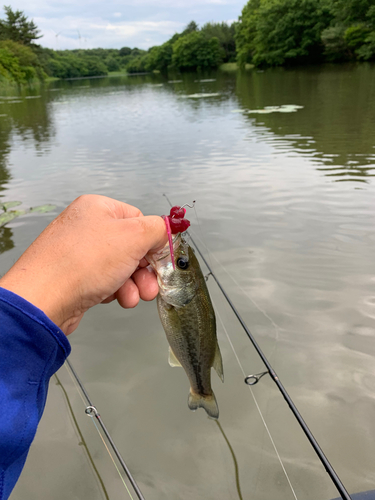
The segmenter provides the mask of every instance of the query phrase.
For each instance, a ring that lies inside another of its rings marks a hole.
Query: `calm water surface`
[[[25,208],[49,202],[57,206],[54,213],[22,216],[0,230],[0,273],[4,273],[44,227],[79,194],[91,192],[110,196],[138,206],[146,215],[167,213],[166,192],[175,205],[197,200],[197,215],[191,211],[192,232],[350,493],[375,489],[375,91],[375,66],[362,65],[239,73],[217,73],[204,77],[185,75],[173,83],[160,76],[139,76],[54,83],[40,90],[25,90],[19,95],[3,94],[0,98],[0,201],[22,200]],[[202,412],[191,413],[187,407],[188,382],[182,370],[172,369],[167,362],[167,342],[153,302],[126,312],[113,304],[92,309],[70,339],[73,349],[70,358],[147,500],[188,500],[239,499],[233,457],[218,426]],[[220,423],[237,457],[242,498],[255,500],[332,499],[338,494],[272,382],[265,376],[251,393],[244,383],[240,363],[246,374],[261,372],[264,367],[213,283],[208,282],[218,317],[218,335],[224,362],[225,384],[213,372],[213,385],[220,406]],[[52,378],[46,411],[23,474],[11,498],[15,499],[129,498],[67,372],[63,367],[58,374],[76,418],[74,422],[62,389]],[[268,106],[299,105],[295,112],[281,112]]]

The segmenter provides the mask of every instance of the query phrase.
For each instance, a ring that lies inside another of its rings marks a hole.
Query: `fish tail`
[[[195,393],[190,390],[188,401],[188,405],[190,409],[194,411],[201,407],[205,409],[206,413],[213,418],[218,419],[219,415],[219,411],[217,403],[216,398],[213,391],[211,395],[203,395]]]

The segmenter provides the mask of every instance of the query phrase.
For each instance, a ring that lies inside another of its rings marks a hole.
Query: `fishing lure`
[[[182,233],[187,230],[190,225],[190,220],[185,219],[186,209],[182,206],[175,206],[171,208],[169,215],[163,215],[162,218],[164,219],[166,226],[168,237],[170,251],[173,268],[175,271],[174,252],[173,247],[172,234]]]

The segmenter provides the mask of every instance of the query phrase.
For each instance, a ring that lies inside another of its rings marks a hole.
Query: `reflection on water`
[[[239,470],[237,458],[232,446],[224,431],[221,424],[220,424],[219,420],[215,420],[215,422],[219,429],[224,439],[227,444],[233,460],[235,475],[236,488],[237,490],[239,500],[243,500],[240,481]]]
[[[168,80],[157,74],[54,83],[0,101],[0,171],[0,201],[22,200],[26,207],[48,204],[57,205],[57,213],[79,194],[89,192],[115,197],[140,207],[144,213],[165,213],[170,209],[161,193],[167,193],[175,205],[197,200],[198,222],[192,214],[192,233],[202,249],[209,248],[209,261],[350,492],[373,489],[375,452],[374,275],[375,216],[374,151],[375,66],[365,64],[202,75],[175,75]],[[218,317],[218,335],[226,371],[226,383],[214,387],[221,409],[220,423],[235,454],[236,463],[215,423],[186,408],[186,381],[181,373],[172,373],[167,362],[167,345],[154,304],[142,304],[133,311],[121,311],[114,304],[89,311],[71,340],[73,347],[71,359],[147,499],[236,499],[239,493],[234,476],[241,479],[241,496],[255,500],[286,500],[296,495],[298,499],[334,498],[338,495],[276,389],[265,376],[254,389],[259,412],[245,385],[237,360],[248,374],[263,372],[263,366],[210,279],[208,283]],[[102,489],[75,434],[63,397],[52,384],[46,414],[26,468],[13,500],[78,497],[103,498]],[[56,214],[28,214],[0,228],[0,274],[4,272]],[[118,477],[84,420],[78,423],[111,499],[122,497]],[[68,381],[59,374],[78,420],[83,406]],[[278,112],[249,114],[248,110],[264,110],[273,105]],[[259,410],[275,443],[270,441]],[[41,474],[49,480],[35,481]]]
[[[0,254],[4,252],[13,248],[14,248],[14,244],[12,238],[13,235],[12,230],[6,227],[0,227]]]
[[[339,72],[335,66],[314,67],[305,69],[277,69],[261,73],[253,72],[249,75],[242,75],[237,79],[236,92],[239,101],[245,109],[284,104],[302,104],[305,108],[294,115],[281,116],[273,114],[248,118],[254,124],[261,127],[260,135],[266,141],[271,141],[277,148],[288,150],[292,153],[313,158],[317,169],[335,180],[366,181],[373,175],[375,159],[374,138],[375,76],[374,65],[367,64],[359,66],[341,66]]]

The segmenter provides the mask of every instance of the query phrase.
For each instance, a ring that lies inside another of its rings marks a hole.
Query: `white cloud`
[[[98,18],[89,19],[85,18],[66,17],[62,19],[54,18],[56,19],[36,18],[34,19],[44,36],[40,40],[41,45],[59,50],[81,48],[108,47],[137,46],[145,49],[153,45],[162,43],[176,32],[181,30],[185,24],[172,21],[138,21],[128,22],[124,21],[112,22]]]
[[[105,0],[79,0],[32,0],[8,0],[12,8],[23,10],[28,17],[33,19],[44,36],[40,41],[41,45],[56,49],[106,47],[119,48],[123,46],[138,47],[146,49],[153,45],[161,44],[176,32],[180,31],[193,19],[200,25],[210,22],[220,22],[226,19],[237,19],[241,12],[246,0],[177,0]]]

